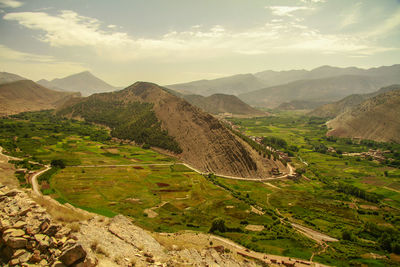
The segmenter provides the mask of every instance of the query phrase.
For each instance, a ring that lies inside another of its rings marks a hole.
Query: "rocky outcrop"
[[[15,189],[11,189],[0,184],[0,265],[17,266],[27,266],[30,264],[38,264],[41,266],[78,266],[78,264],[86,264],[84,266],[94,266],[94,264],[87,264],[90,262],[86,258],[86,252],[75,237],[71,234],[71,230],[60,224],[55,223],[45,209],[41,207],[28,197],[25,192]]]
[[[12,189],[0,184],[0,266],[46,266],[59,267],[72,266],[76,267],[111,266],[235,266],[257,266],[254,262],[246,260],[241,256],[227,250],[205,246],[197,248],[180,246],[173,246],[169,249],[162,245],[148,232],[133,224],[130,219],[121,215],[110,218],[94,215],[87,220],[80,221],[73,231],[67,226],[56,222],[45,209],[32,200],[26,192],[16,189]],[[64,205],[58,204],[64,208],[69,208],[70,205]],[[42,199],[47,202],[52,201],[46,197]],[[174,242],[173,235],[170,242]]]

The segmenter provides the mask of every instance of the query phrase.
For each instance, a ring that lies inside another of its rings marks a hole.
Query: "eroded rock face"
[[[25,192],[17,189],[10,189],[0,184],[1,195],[0,202],[0,265],[19,266],[23,266],[27,264],[38,264],[41,266],[72,266],[73,264],[85,261],[86,253],[81,246],[70,235],[71,231],[61,225],[54,223],[47,212],[33,201],[29,197]],[[64,244],[71,244],[73,240],[73,245],[69,246]]]

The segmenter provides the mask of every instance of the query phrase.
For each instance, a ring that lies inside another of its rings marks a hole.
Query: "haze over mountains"
[[[46,109],[53,109],[59,105],[61,105],[70,98],[74,96],[80,96],[80,93],[65,92],[61,92],[48,89],[30,80],[19,80],[9,83],[0,84],[0,116],[5,115],[9,115],[27,111],[34,111]]]
[[[141,121],[146,120],[153,120],[152,114],[155,114],[157,120],[146,127],[156,127],[159,120],[160,126],[165,133],[178,143],[181,151],[175,154],[185,162],[202,171],[211,172],[220,174],[247,177],[265,176],[272,167],[284,168],[280,162],[266,159],[261,156],[246,143],[221,124],[217,119],[169,92],[163,88],[151,83],[138,82],[127,88],[117,92],[97,94],[84,98],[71,101],[58,111],[58,114],[68,117],[77,118],[83,118],[89,121],[105,124],[112,128],[112,132],[122,136]],[[112,125],[116,121],[122,121],[129,122],[121,130],[118,126]],[[157,139],[164,138],[167,142],[172,141],[160,134]],[[144,112],[135,112],[134,106],[137,110],[141,109]],[[143,136],[138,136],[139,140]]]
[[[319,104],[336,101],[350,94],[359,93],[369,93],[383,86],[387,86],[396,83],[400,83],[400,65],[393,65],[376,68],[364,69],[354,67],[342,68],[328,66],[324,66],[311,70],[271,71],[269,70],[253,74],[237,75],[211,80],[204,80],[187,83],[166,86],[169,88],[179,90],[183,93],[189,94],[199,94],[204,96],[208,96],[217,93],[232,94],[237,95],[242,100],[251,105],[273,108],[285,102],[289,102],[293,100],[313,102]]]
[[[56,90],[75,92],[80,92],[83,96],[87,96],[95,93],[110,92],[115,90],[118,88],[113,86],[98,78],[88,71],[85,71],[80,73],[75,74],[62,78],[57,78],[50,81],[43,79],[38,81],[37,83],[45,87]]]

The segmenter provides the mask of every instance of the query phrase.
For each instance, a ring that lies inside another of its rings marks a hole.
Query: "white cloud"
[[[92,46],[101,45],[118,46],[131,41],[126,33],[116,32],[106,32],[100,29],[100,23],[97,19],[81,16],[73,11],[63,10],[59,16],[52,16],[42,12],[27,12],[9,13],[2,17],[6,20],[16,20],[22,25],[30,29],[40,30],[45,31],[45,35],[40,37],[41,40],[48,43],[52,46],[56,47],[67,46]]]
[[[266,8],[271,10],[274,15],[279,16],[293,16],[293,12],[302,10],[306,10],[310,9],[309,7],[301,6],[267,6]]]
[[[23,5],[23,3],[15,0],[0,0],[0,7],[4,8],[5,7],[13,8],[17,8]]]
[[[104,25],[108,30],[103,30],[101,22],[96,19],[82,16],[72,11],[62,11],[57,17],[41,12],[31,12],[9,13],[3,17],[7,20],[15,20],[21,25],[30,29],[39,30],[44,32],[38,39],[49,44],[54,47],[86,47],[100,58],[109,61],[123,62],[146,58],[156,58],[159,62],[184,61],[200,59],[216,58],[234,54],[252,55],[299,52],[340,53],[352,55],[380,52],[390,48],[382,48],[374,46],[364,35],[354,33],[350,36],[339,34],[324,34],[317,30],[304,25],[302,20],[291,19],[287,21],[283,16],[291,16],[294,11],[311,9],[306,7],[275,6],[270,9],[282,18],[272,20],[267,24],[241,31],[233,31],[221,25],[216,25],[207,29],[196,25],[185,31],[171,31],[157,38],[135,38],[123,32],[117,32]],[[377,31],[382,32],[392,28],[400,22],[400,12],[399,15],[386,21]]]

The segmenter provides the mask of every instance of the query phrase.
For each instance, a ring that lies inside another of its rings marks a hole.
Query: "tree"
[[[351,231],[347,229],[343,231],[342,234],[342,239],[344,240],[353,241],[354,239],[354,237]]]
[[[226,228],[225,221],[223,219],[217,218],[219,219],[215,219],[212,223],[212,225],[209,231],[211,233],[213,233],[217,231],[223,233],[227,231],[227,226]]]
[[[53,167],[62,169],[65,168],[65,164],[64,160],[60,159],[53,159],[51,162],[51,166]]]

